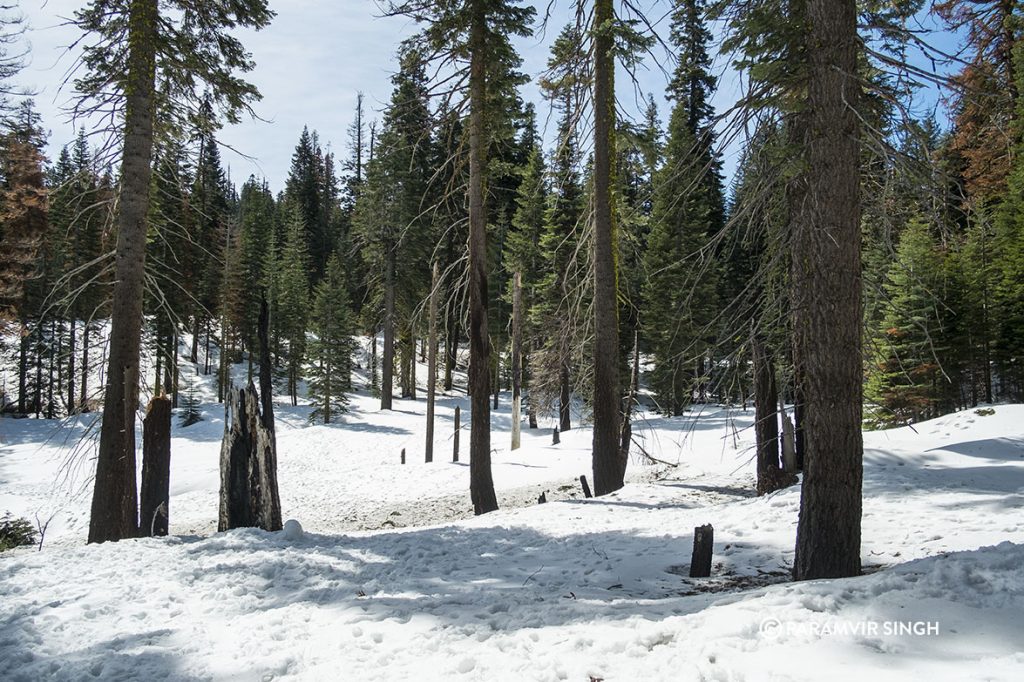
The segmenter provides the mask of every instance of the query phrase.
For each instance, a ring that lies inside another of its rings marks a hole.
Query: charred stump
[[[220,459],[221,477],[220,508],[218,530],[222,531],[241,527],[258,527],[268,531],[276,531],[282,528],[281,510],[277,479],[276,441],[271,391],[272,387],[268,339],[268,311],[265,298],[262,303],[259,322],[260,370],[260,391],[251,383],[244,389],[230,391],[226,407],[225,429]]]
[[[690,578],[709,577],[711,573],[714,537],[712,524],[695,527],[693,549],[690,568]]]
[[[140,536],[167,536],[169,529],[169,485],[170,467],[172,402],[170,398],[159,396],[150,401],[143,423],[143,458],[140,506]]]

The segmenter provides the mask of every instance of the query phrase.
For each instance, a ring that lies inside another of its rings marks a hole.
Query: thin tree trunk
[[[19,371],[18,410],[19,414],[26,414],[26,409],[28,361],[28,355],[29,335],[25,333],[25,323],[21,325],[21,334],[19,346]]]
[[[594,148],[593,152],[594,220],[594,327],[593,456],[594,491],[599,497],[623,487],[626,462],[622,458],[619,445],[620,429],[619,355],[617,277],[617,229],[614,221],[612,197],[615,111],[614,76],[614,37],[611,30],[614,20],[613,0],[595,0],[593,21],[596,28],[594,43]]]
[[[193,319],[193,328],[191,348],[190,358],[190,362],[197,364],[197,375],[198,373],[198,342],[200,330],[200,318],[198,312]]]
[[[76,367],[77,354],[76,339],[76,321],[73,313],[69,322],[68,365],[67,392],[67,407],[68,415],[75,413],[76,409],[75,395],[77,386]]]
[[[54,382],[55,356],[59,354],[60,344],[60,338],[55,320],[50,323],[51,332],[48,346],[47,361],[47,399],[46,418],[52,420],[55,416]],[[60,393],[60,388],[58,385],[58,396]],[[59,379],[59,368],[58,370],[58,381]]]
[[[416,336],[409,336],[409,397],[415,400],[416,398]]]
[[[755,432],[757,459],[756,469],[757,475],[756,490],[758,495],[765,495],[780,489],[793,482],[790,476],[783,474],[780,464],[780,450],[778,412],[778,394],[775,375],[775,364],[756,331],[752,336],[751,345],[754,374],[755,410]]]
[[[444,390],[450,393],[453,389],[453,375],[457,357],[457,347],[458,343],[457,332],[457,324],[454,309],[454,305],[449,304],[447,308],[445,355]]]
[[[395,338],[394,327],[394,316],[395,298],[394,287],[395,265],[394,261],[395,256],[393,247],[389,242],[386,246],[385,265],[385,308],[384,312],[383,349],[381,380],[381,410],[391,410],[393,403],[393,379]]]
[[[629,392],[625,398],[622,412],[623,420],[621,426],[620,449],[622,458],[628,458],[630,448],[632,440],[632,412],[637,400],[639,388],[639,333],[635,327],[633,333],[634,341]]]
[[[34,408],[36,419],[42,418],[43,402],[43,376],[42,372],[43,364],[42,328],[44,323],[40,320],[36,330],[35,360],[36,380],[34,390]]]
[[[439,270],[438,263],[434,262],[432,273],[432,283],[429,304],[429,329],[427,343],[427,365],[428,369],[427,388],[427,420],[426,429],[425,460],[428,464],[433,461],[433,457],[435,410],[435,400],[437,377],[437,353],[438,341],[437,326],[439,286]]]
[[[559,422],[559,430],[563,433],[571,430],[571,398],[570,371],[568,362],[563,360],[560,369]]]
[[[522,381],[522,336],[523,318],[522,277],[520,272],[515,272],[513,282],[513,304],[511,354],[512,391],[511,438],[511,450],[519,450],[521,443],[521,403]]]
[[[471,499],[477,515],[496,510],[498,506],[492,478],[490,452],[490,417],[489,392],[490,351],[487,314],[488,301],[486,213],[484,190],[484,176],[487,166],[487,133],[485,125],[487,90],[486,0],[473,0],[469,42],[470,58],[469,88],[470,92],[470,112],[469,131],[470,149],[468,262],[469,272],[469,326],[470,360],[468,385],[471,403],[470,468]]]
[[[158,323],[155,333],[155,357],[154,380],[154,390],[153,395],[158,397],[161,393],[163,348],[162,347],[162,336],[160,332]]]
[[[172,391],[173,407],[176,408],[179,406],[179,391],[180,381],[179,367],[177,361],[177,352],[179,340],[176,328],[172,337],[172,356],[173,360],[172,369]]]
[[[860,573],[863,455],[862,428],[862,338],[858,121],[856,111],[860,83],[857,76],[857,6],[853,0],[807,0],[809,65],[808,102],[809,127],[805,146],[810,220],[798,222],[793,240],[796,361],[800,368],[804,401],[808,406],[805,423],[805,466],[793,573],[797,580],[854,576]]]
[[[128,28],[127,88],[122,159],[120,180],[117,248],[105,397],[88,542],[114,541],[135,536],[138,532],[138,499],[136,485],[135,415],[138,406],[140,337],[143,320],[143,284],[152,159],[156,44],[157,40],[158,0],[131,0]]]

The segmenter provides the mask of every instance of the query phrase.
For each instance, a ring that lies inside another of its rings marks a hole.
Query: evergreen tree
[[[306,230],[300,206],[291,206],[286,209],[288,217],[285,229],[285,239],[279,260],[275,266],[277,317],[276,327],[284,346],[284,353],[287,382],[287,390],[293,405],[297,405],[298,387],[306,354],[306,336],[309,295],[309,287],[307,277],[309,259],[306,243]]]
[[[688,405],[694,392],[704,393],[706,355],[713,340],[712,326],[717,309],[717,270],[708,241],[723,225],[724,200],[713,143],[711,96],[716,80],[709,74],[710,61],[705,48],[711,36],[704,24],[700,0],[681,0],[676,6],[672,19],[672,41],[679,51],[679,61],[668,91],[675,103],[669,124],[664,164],[654,179],[654,201],[646,261],[645,307],[642,316],[646,337],[656,361],[650,381],[663,412],[678,416]]]
[[[901,237],[897,253],[885,286],[889,299],[883,322],[884,341],[873,365],[866,389],[867,397],[881,408],[878,418],[882,423],[905,424],[936,417],[949,400],[949,382],[943,371],[943,359],[949,351],[943,342],[945,335],[941,314],[944,265],[927,223],[919,218],[911,221]]]
[[[348,300],[346,277],[340,260],[335,254],[328,262],[325,277],[315,289],[310,323],[313,336],[309,348],[309,358],[312,364],[309,371],[309,392],[314,408],[310,416],[311,421],[322,421],[327,424],[338,419],[347,410],[348,398],[346,393],[352,390],[351,378],[352,356],[355,346],[352,336],[353,329],[352,316]]]

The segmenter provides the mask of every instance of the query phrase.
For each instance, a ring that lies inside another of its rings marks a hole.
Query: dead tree
[[[143,459],[140,504],[140,536],[166,536],[169,531],[169,487],[170,467],[172,400],[165,396],[157,396],[150,401],[143,423]]]
[[[281,530],[282,526],[280,502],[277,481],[276,438],[273,419],[271,372],[267,335],[268,323],[267,303],[263,299],[259,324],[259,342],[261,354],[260,375],[260,391],[251,383],[244,389],[231,392],[226,408],[225,429],[221,452],[221,478],[220,511],[218,530],[222,531],[240,527],[259,527],[269,531]]]

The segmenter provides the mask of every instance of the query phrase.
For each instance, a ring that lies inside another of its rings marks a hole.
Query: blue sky
[[[304,124],[320,132],[320,137],[341,159],[348,154],[347,129],[353,117],[357,92],[364,92],[369,119],[376,118],[391,94],[389,78],[395,69],[394,51],[401,40],[416,31],[414,24],[402,18],[381,18],[374,0],[270,0],[277,16],[270,27],[260,33],[245,31],[239,35],[255,59],[256,68],[249,76],[265,96],[255,109],[262,120],[247,121],[224,129],[219,136],[222,142],[252,159],[225,150],[224,159],[238,184],[251,174],[266,177],[275,191],[283,188],[294,147]],[[46,125],[51,131],[51,157],[75,135],[63,109],[70,94],[68,86],[61,92],[61,85],[75,58],[64,49],[78,36],[74,28],[61,25],[85,0],[22,0],[21,5],[30,27],[27,37],[32,47],[31,61],[20,80],[37,91],[36,102]],[[544,70],[551,41],[571,15],[572,2],[555,2],[545,34],[517,42],[524,59],[524,71],[534,78]],[[740,83],[723,58],[718,59],[714,69],[722,81],[715,102],[720,111],[733,102]],[[666,77],[653,62],[639,72],[639,89],[656,94],[663,122],[668,116],[662,96]],[[640,4],[663,37],[667,37],[667,0],[641,0]],[[633,87],[623,75],[619,80],[619,97],[624,107],[630,108],[635,98]],[[548,119],[534,84],[524,89],[524,97],[537,103],[542,126]],[[736,163],[736,145],[725,151],[725,170],[729,176]]]

